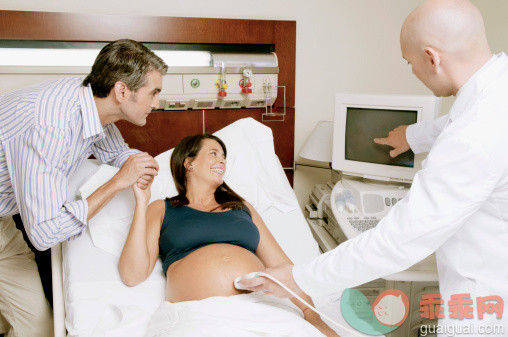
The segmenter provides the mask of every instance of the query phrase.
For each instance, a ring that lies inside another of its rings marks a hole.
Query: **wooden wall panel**
[[[143,42],[196,43],[247,44],[275,44],[274,36],[276,21],[260,20],[224,19],[198,18],[163,17],[121,15],[84,14],[78,13],[61,13],[0,10],[0,39],[21,40],[85,41],[110,41],[123,38],[129,38]]]
[[[203,115],[201,110],[190,110],[188,111],[154,111],[147,117],[147,124],[143,127],[136,126],[126,121],[120,121],[115,123],[120,130],[126,142],[132,147],[148,153],[153,156],[157,155],[176,146],[177,143],[186,136],[194,134],[202,133],[203,125]]]
[[[279,85],[283,85],[286,86],[286,106],[291,107],[295,107],[295,74],[296,52],[296,22],[292,21],[278,21],[275,26],[275,52],[277,55],[279,62]],[[279,107],[283,107],[283,91],[279,89],[279,96],[278,96],[274,106]]]
[[[291,187],[293,187],[294,175],[294,170],[287,170],[283,171],[285,172],[287,178],[291,185]]]

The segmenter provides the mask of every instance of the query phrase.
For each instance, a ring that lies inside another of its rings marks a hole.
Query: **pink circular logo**
[[[409,312],[409,301],[407,295],[399,289],[388,289],[381,293],[376,299],[372,305],[372,309],[377,320],[382,324],[386,326],[393,327],[399,326],[403,324]]]

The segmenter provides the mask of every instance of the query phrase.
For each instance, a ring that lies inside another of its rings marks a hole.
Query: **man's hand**
[[[402,153],[407,152],[410,148],[406,138],[406,130],[409,125],[401,125],[394,129],[395,130],[390,131],[387,138],[374,138],[374,142],[378,144],[391,146],[394,149],[390,151],[390,155],[392,158],[397,156]]]
[[[147,189],[152,183],[154,179],[154,175],[142,175],[137,181],[137,186],[142,189]],[[157,169],[158,171],[158,168]]]
[[[250,279],[242,280],[241,283],[251,291],[260,291],[281,298],[291,298],[293,296],[277,284],[268,278],[264,277],[257,277]],[[273,268],[267,268],[264,272],[272,276],[281,282],[297,294],[303,293],[294,280],[292,272],[293,265],[288,264]]]
[[[115,179],[118,185],[121,190],[131,186],[136,183],[138,187],[145,189],[149,186],[158,172],[159,167],[154,158],[145,152],[131,155],[122,166],[112,179]]]

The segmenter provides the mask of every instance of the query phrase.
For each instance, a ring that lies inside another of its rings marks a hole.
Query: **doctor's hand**
[[[384,138],[374,138],[374,142],[378,144],[391,146],[394,149],[390,151],[390,155],[392,158],[398,156],[398,155],[407,151],[411,148],[410,147],[407,141],[406,134],[406,130],[409,125],[402,125],[389,132],[388,137]]]
[[[255,278],[242,280],[241,283],[248,288],[248,290],[256,292],[259,291],[281,298],[291,298],[293,296],[273,281],[266,277],[257,277]],[[295,281],[292,273],[293,265],[289,264],[285,264],[278,267],[272,268],[267,268],[264,272],[272,276],[281,282],[298,295],[302,294],[303,292],[298,286]]]

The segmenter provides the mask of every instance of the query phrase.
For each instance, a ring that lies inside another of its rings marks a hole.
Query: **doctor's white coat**
[[[396,204],[378,226],[340,245],[336,248],[305,264],[294,266],[293,275],[300,288],[312,296],[329,295],[405,269],[435,252],[438,266],[440,291],[444,304],[444,318],[439,325],[452,325],[456,327],[474,324],[476,328],[489,325],[504,325],[504,335],[508,335],[508,312],[503,312],[502,319],[497,319],[495,314],[484,314],[483,319],[479,319],[477,297],[499,296],[508,304],[508,57],[503,53],[495,56],[478,71],[460,90],[449,114],[431,122],[416,124],[407,128],[407,139],[415,153],[430,151],[405,198]],[[474,319],[453,319],[448,304],[452,295],[469,294],[472,302]],[[475,335],[483,335],[477,330]]]

